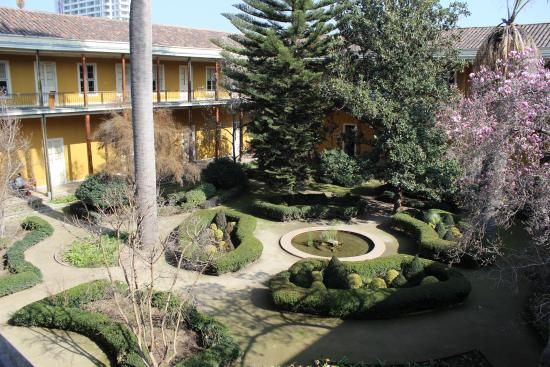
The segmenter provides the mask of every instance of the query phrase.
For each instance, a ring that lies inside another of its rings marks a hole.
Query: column
[[[85,114],[85,127],[86,143],[87,151],[88,171],[89,175],[93,175],[94,171],[93,166],[92,150],[91,143],[91,129],[90,114]],[[88,105],[88,88],[87,71],[87,67],[86,58],[84,54],[82,56],[82,67],[83,93],[84,107],[86,108]]]

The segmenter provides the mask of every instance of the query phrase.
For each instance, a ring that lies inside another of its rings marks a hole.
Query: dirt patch
[[[198,344],[198,335],[193,331],[181,326],[178,332],[177,345],[177,354],[174,361],[176,361],[190,357],[198,353],[201,349]],[[125,323],[121,314],[114,300],[102,300],[96,301],[83,305],[81,308],[88,311],[104,314],[116,322]],[[154,308],[153,313],[154,332],[157,337],[155,338],[157,342],[154,354],[157,360],[161,359],[161,355],[165,349],[162,341],[161,332],[161,325],[162,311]],[[168,349],[171,350],[174,346],[174,326],[166,326],[167,344]],[[120,299],[121,307],[126,315],[132,315],[132,307],[130,301],[126,299]],[[130,323],[135,324],[131,319]]]

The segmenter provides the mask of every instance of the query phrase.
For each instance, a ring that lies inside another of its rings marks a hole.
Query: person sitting
[[[19,193],[23,194],[28,197],[28,196],[32,196],[28,186],[26,181],[25,181],[22,176],[19,172],[15,179],[15,185],[16,189]]]

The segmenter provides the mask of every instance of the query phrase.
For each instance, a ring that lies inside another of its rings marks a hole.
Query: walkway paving
[[[259,261],[236,273],[217,277],[204,276],[199,279],[194,293],[202,309],[216,316],[230,327],[245,352],[241,366],[264,366],[285,365],[294,361],[304,363],[320,357],[329,356],[334,359],[346,356],[353,360],[399,362],[437,358],[479,348],[496,367],[519,366],[536,366],[541,346],[533,332],[521,322],[522,294],[514,295],[509,288],[497,289],[486,271],[466,272],[473,284],[473,292],[465,305],[451,310],[390,320],[362,321],[350,321],[278,312],[273,308],[265,282],[274,274],[286,269],[298,259],[282,250],[278,243],[281,236],[291,230],[324,223],[276,223],[260,220],[255,234],[264,243],[264,251]],[[51,212],[47,218],[56,230],[54,235],[27,251],[26,258],[44,272],[44,282],[34,288],[0,299],[0,332],[36,366],[91,366],[107,362],[105,355],[90,341],[80,336],[55,333],[47,336],[40,330],[5,327],[10,314],[27,304],[81,283],[105,277],[105,271],[100,269],[75,269],[58,264],[53,258],[53,253],[74,239],[72,234],[78,229],[64,223],[60,215]],[[372,217],[356,224],[357,229],[376,234],[386,245],[385,255],[396,253],[413,253],[415,246],[407,238],[385,230],[380,217]],[[166,287],[176,269],[163,262],[158,267],[158,284],[160,288]],[[161,230],[165,236],[184,219],[185,215],[161,219]],[[196,278],[193,272],[178,270],[181,274],[178,287],[185,290]]]

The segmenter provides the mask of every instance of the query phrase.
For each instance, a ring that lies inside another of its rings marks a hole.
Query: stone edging
[[[352,257],[346,257],[338,258],[342,261],[349,262],[363,261],[377,258],[383,255],[386,247],[384,241],[380,239],[377,235],[360,231],[349,227],[341,226],[319,226],[315,227],[308,227],[295,230],[288,233],[281,237],[280,241],[280,245],[284,250],[292,255],[302,258],[331,259],[330,257],[326,257],[309,254],[299,250],[292,245],[291,241],[295,236],[312,231],[320,231],[334,229],[341,231],[344,231],[362,236],[368,238],[373,242],[374,246],[372,250],[366,254]]]

